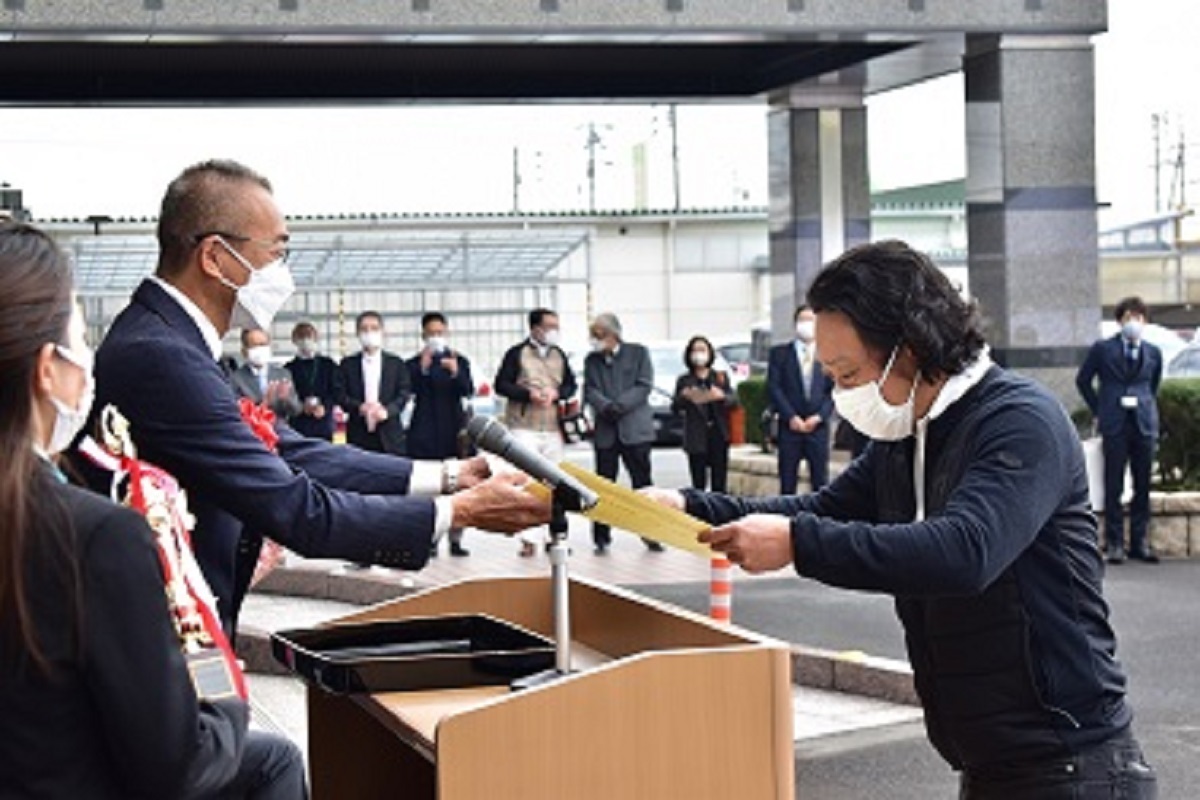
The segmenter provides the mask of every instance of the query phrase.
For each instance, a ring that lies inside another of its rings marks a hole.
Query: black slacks
[[[1147,553],[1149,548],[1147,535],[1150,518],[1149,494],[1152,461],[1154,456],[1155,440],[1140,433],[1132,413],[1127,413],[1124,426],[1118,434],[1103,436],[1105,503],[1104,515],[1106,548],[1124,548],[1124,516],[1121,500],[1124,487],[1125,464],[1129,465],[1133,486],[1133,497],[1130,505],[1129,550],[1134,553]]]
[[[727,481],[729,457],[729,444],[717,426],[711,424],[707,429],[706,449],[702,452],[691,452],[687,454],[690,474],[693,488],[720,493],[727,492]]]
[[[615,481],[622,461],[629,474],[632,486],[636,489],[652,485],[651,468],[651,457],[652,443],[628,444],[617,442],[612,448],[596,448],[596,473],[602,477]],[[611,527],[601,523],[593,523],[593,540],[596,545],[607,547],[611,542]]]

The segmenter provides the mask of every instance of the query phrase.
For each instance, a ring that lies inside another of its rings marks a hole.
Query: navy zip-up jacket
[[[1114,737],[1128,728],[1133,714],[1125,701],[1125,677],[1115,658],[1115,640],[1101,588],[1103,565],[1097,545],[1096,521],[1089,509],[1085,467],[1078,437],[1059,402],[1035,382],[992,367],[976,385],[929,423],[926,450],[926,520],[914,522],[913,437],[896,442],[876,442],[839,477],[819,493],[802,497],[742,498],[685,491],[688,512],[719,525],[753,512],[791,515],[795,569],[799,574],[839,587],[893,594],[932,743],[955,769],[977,770],[1000,764],[1057,758]]]

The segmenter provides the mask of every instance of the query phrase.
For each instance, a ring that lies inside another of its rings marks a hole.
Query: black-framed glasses
[[[246,242],[258,245],[280,258],[283,262],[287,262],[290,256],[290,249],[287,245],[286,240],[280,241],[264,240],[224,231],[213,230],[200,233],[193,236],[193,244],[197,245],[204,239],[210,236],[218,236],[226,240],[238,242]]]

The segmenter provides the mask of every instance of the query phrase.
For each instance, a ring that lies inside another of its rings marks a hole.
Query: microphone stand
[[[567,542],[568,527],[567,510],[580,510],[581,503],[577,494],[560,485],[551,490],[551,517],[549,528],[551,535],[549,554],[552,567],[552,582],[554,625],[556,644],[555,668],[518,679],[511,684],[514,690],[530,688],[562,678],[571,673],[571,639],[569,585],[567,563],[569,550]]]

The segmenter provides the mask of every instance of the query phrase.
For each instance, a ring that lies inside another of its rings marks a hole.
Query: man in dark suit
[[[305,321],[297,324],[292,331],[292,341],[296,349],[296,356],[284,365],[291,375],[292,383],[302,407],[300,413],[290,418],[289,423],[301,435],[332,441],[335,428],[335,420],[333,409],[337,402],[341,378],[338,366],[333,359],[318,352],[318,334],[314,324]]]
[[[652,485],[651,452],[654,439],[653,413],[649,405],[649,396],[654,384],[653,364],[644,345],[623,342],[621,324],[614,314],[602,313],[590,325],[590,336],[593,350],[584,361],[584,398],[595,414],[594,444],[597,474],[614,481],[619,471],[619,462],[623,461],[634,489]],[[611,531],[608,525],[593,523],[593,536],[596,555],[606,554],[611,542]],[[664,549],[656,541],[644,540],[649,549],[656,552]]]
[[[271,364],[272,351],[268,334],[264,330],[247,328],[241,331],[242,352],[245,363],[231,374],[231,382],[237,394],[259,404],[265,403],[280,421],[287,421],[302,410],[292,384],[290,372],[283,368]]]
[[[344,358],[341,364],[341,393],[338,402],[347,416],[346,433],[347,443],[366,450],[401,455],[406,453],[405,431],[400,417],[412,394],[409,372],[401,358],[383,350],[384,336],[383,321],[379,312],[367,311],[357,316],[356,327],[362,350],[358,353]]]
[[[1147,318],[1147,308],[1139,297],[1129,297],[1120,301],[1115,308],[1115,316],[1122,330],[1110,338],[1096,340],[1076,376],[1077,388],[1095,417],[1103,440],[1105,501],[1104,526],[1107,561],[1115,564],[1125,561],[1122,497],[1127,463],[1132,476],[1134,493],[1130,508],[1129,556],[1148,563],[1158,562],[1147,537],[1150,516],[1149,493],[1151,467],[1159,431],[1156,397],[1163,370],[1162,353],[1156,346],[1142,339],[1142,330]],[[1099,379],[1099,394],[1093,384]]]
[[[483,458],[464,462],[418,463],[301,437],[285,425],[278,426],[276,452],[272,452],[241,417],[232,388],[218,363],[222,337],[234,323],[266,328],[290,294],[291,279],[285,264],[288,231],[265,178],[233,161],[209,161],[186,169],[166,190],[158,225],[159,256],[156,274],[139,285],[129,306],[117,317],[96,356],[96,412],[112,403],[128,418],[139,456],[171,472],[187,492],[196,523],[191,539],[202,570],[216,596],[224,626],[231,632],[258,555],[255,541],[243,542],[243,525],[306,557],[343,558],[409,569],[421,569],[436,538],[455,525],[514,532],[549,520],[549,507],[502,476],[489,479]],[[108,494],[110,477],[75,461],[96,490]],[[468,487],[451,497],[431,496]]]
[[[441,459],[459,456],[459,437],[465,422],[463,403],[475,393],[468,358],[449,348],[447,320],[443,314],[435,311],[424,314],[421,321],[424,346],[418,354],[406,362],[413,393],[413,413],[407,441],[409,455],[416,459]],[[449,533],[449,551],[452,556],[463,557],[470,554],[462,545],[462,529],[452,529]]]
[[[828,422],[832,411],[832,384],[817,360],[813,344],[815,315],[807,305],[801,305],[795,313],[796,339],[792,342],[775,346],[770,350],[767,383],[770,406],[778,416],[778,469],[781,494],[795,494],[798,482],[799,463],[802,458],[808,463],[812,491],[817,491],[827,483],[830,447]]]

